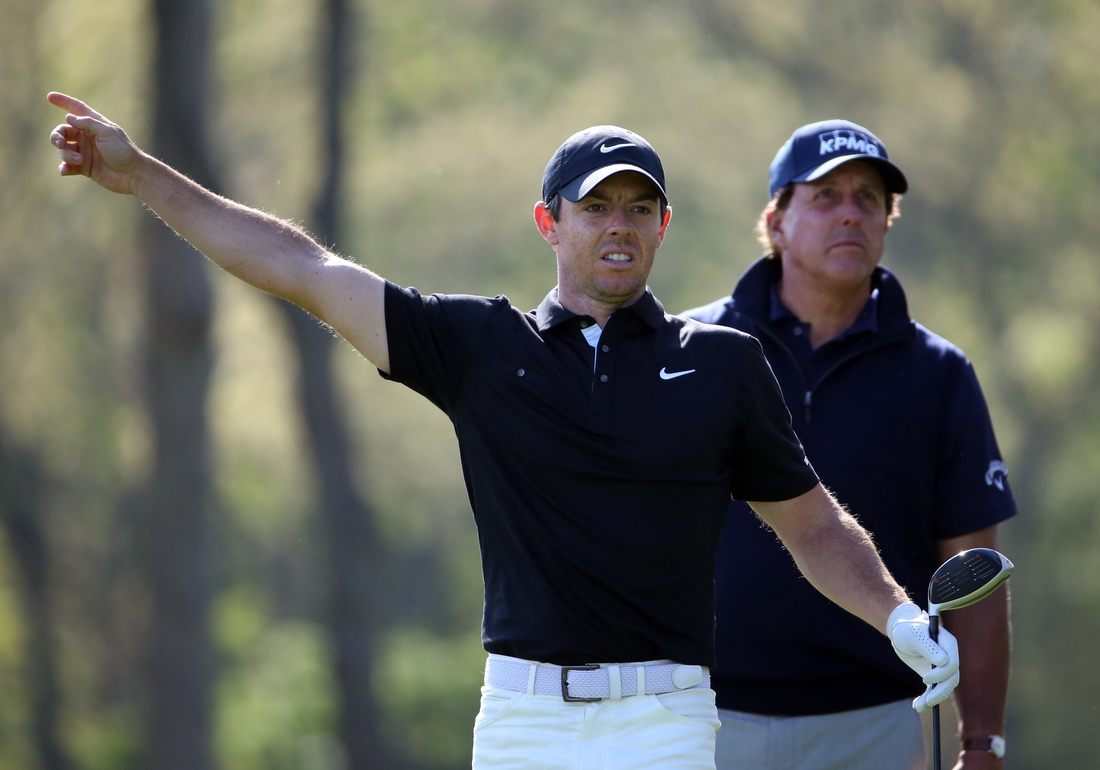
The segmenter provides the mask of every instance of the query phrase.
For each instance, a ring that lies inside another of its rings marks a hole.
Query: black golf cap
[[[906,193],[908,185],[904,174],[889,158],[886,148],[877,137],[865,128],[845,120],[829,120],[805,125],[796,130],[778,152],[770,167],[770,196],[774,196],[779,189],[793,182],[806,182],[818,179],[844,163],[854,160],[870,161],[880,172],[888,192]]]
[[[604,125],[585,129],[568,138],[556,151],[545,169],[542,188],[542,201],[549,201],[556,193],[573,202],[579,201],[601,182],[611,175],[625,171],[639,172],[652,180],[667,202],[663,168],[659,157],[651,145],[638,134],[620,127]]]

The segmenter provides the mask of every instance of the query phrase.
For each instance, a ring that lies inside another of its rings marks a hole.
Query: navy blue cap
[[[878,138],[865,128],[845,120],[828,120],[801,126],[780,149],[770,167],[770,196],[774,196],[779,189],[793,182],[805,182],[817,179],[844,163],[854,160],[862,160],[872,162],[881,173],[887,192],[902,193],[907,191],[907,181],[903,173],[889,158],[886,148]]]
[[[639,172],[652,180],[666,200],[663,168],[659,157],[651,145],[637,133],[616,126],[604,125],[588,128],[569,137],[556,151],[545,169],[542,190],[542,201],[549,201],[556,193],[573,202],[579,201],[601,182],[611,175],[625,171]]]

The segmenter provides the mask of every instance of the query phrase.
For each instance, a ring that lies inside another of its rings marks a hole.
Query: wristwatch
[[[962,743],[963,750],[973,750],[986,751],[992,755],[997,759],[1004,759],[1006,748],[1006,742],[1003,736],[997,735],[984,736],[964,739]]]

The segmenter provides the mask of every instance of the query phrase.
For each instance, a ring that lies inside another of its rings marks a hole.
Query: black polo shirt
[[[464,476],[480,539],[485,589],[483,640],[487,651],[562,665],[668,659],[691,664],[714,665],[713,573],[718,536],[731,498],[767,501],[789,499],[810,490],[818,481],[790,427],[790,417],[758,341],[743,333],[669,316],[649,291],[638,302],[611,315],[594,350],[581,332],[595,321],[564,309],[553,290],[533,313],[519,312],[505,297],[429,296],[387,283],[385,309],[392,378],[420,392],[450,416],[458,438]]]

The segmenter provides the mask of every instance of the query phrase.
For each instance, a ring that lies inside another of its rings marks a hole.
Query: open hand
[[[49,139],[58,149],[61,160],[59,171],[61,176],[83,175],[89,177],[108,190],[123,194],[135,193],[135,170],[142,158],[142,153],[121,128],[76,98],[57,92],[50,92],[47,97],[50,103],[67,111],[66,121],[53,129]]]

